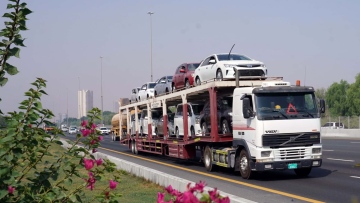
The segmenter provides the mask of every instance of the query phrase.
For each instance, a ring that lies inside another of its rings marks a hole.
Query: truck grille
[[[311,158],[312,148],[308,147],[304,147],[306,148],[298,148],[280,149],[275,149],[274,152],[274,161],[294,160],[303,159],[309,159]]]
[[[288,134],[290,133],[278,134],[264,134],[262,137],[262,143],[264,147],[277,148],[285,147],[306,146],[310,146],[314,144],[320,144],[320,133],[316,132],[318,133],[294,133]]]

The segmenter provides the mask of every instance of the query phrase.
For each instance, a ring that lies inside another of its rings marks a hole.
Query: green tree
[[[334,82],[327,90],[325,96],[328,107],[328,111],[329,110],[331,115],[338,116],[346,116],[350,114],[349,109],[349,105],[347,99],[346,93],[350,86],[348,82],[344,80],[341,80],[340,83]]]
[[[355,78],[355,82],[351,84],[349,88],[348,87],[347,95],[349,110],[349,116],[359,116],[360,114],[360,72]]]
[[[318,88],[320,89],[316,89],[315,94],[316,98],[320,100],[321,99],[325,99],[325,97],[327,90],[326,88]]]

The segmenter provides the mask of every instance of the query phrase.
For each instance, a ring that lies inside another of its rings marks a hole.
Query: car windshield
[[[217,56],[219,61],[235,60],[251,60],[251,59],[245,56],[241,55],[234,54],[230,54],[230,57],[229,54],[218,54]]]
[[[298,119],[319,118],[319,114],[318,112],[317,105],[314,94],[310,92],[296,92],[292,93],[275,93],[269,94],[265,93],[255,94],[256,108],[256,114],[259,120],[270,120],[293,119]]]
[[[192,64],[188,64],[188,69],[189,71],[193,71],[197,68],[199,67],[200,63],[196,63]]]
[[[102,127],[99,129],[103,130],[107,130],[107,128],[106,127]]]
[[[204,105],[193,104],[192,107],[193,111],[195,115],[199,115],[202,110],[203,110],[204,106]]]
[[[173,76],[167,76],[167,80],[168,82],[172,82]]]
[[[157,83],[149,83],[148,86],[148,88],[154,88],[156,84]]]

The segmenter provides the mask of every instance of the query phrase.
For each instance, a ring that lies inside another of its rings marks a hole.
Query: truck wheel
[[[218,81],[222,81],[223,80],[223,76],[221,71],[222,70],[218,69],[216,75],[217,82]]]
[[[187,89],[190,88],[190,84],[188,79],[186,79],[185,82],[185,86]]]
[[[213,160],[211,148],[208,146],[207,145],[204,151],[204,163],[206,170],[210,172],[213,171],[213,167],[214,169],[212,161]]]
[[[176,127],[176,131],[175,132],[177,140],[178,139],[180,138],[179,131],[178,127]]]
[[[246,151],[246,150],[243,149],[240,153],[240,173],[242,177],[242,178],[246,179],[250,179],[251,175],[250,162],[248,154]]]
[[[294,169],[294,173],[295,172],[297,176],[302,177],[307,177],[310,173],[312,169],[311,166],[310,168],[306,168]]]
[[[225,118],[222,122],[222,134],[226,134],[230,132],[230,130],[228,122]]]
[[[135,142],[133,141],[131,141],[131,150],[134,155],[135,153]]]
[[[208,130],[206,122],[203,122],[201,126],[202,131],[202,135],[205,136],[209,133],[209,130]]]
[[[136,144],[136,141],[134,139],[133,143],[134,141],[134,154],[139,154]]]

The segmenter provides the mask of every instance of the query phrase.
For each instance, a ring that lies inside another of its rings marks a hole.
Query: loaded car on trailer
[[[293,169],[298,176],[307,176],[313,167],[320,167],[322,163],[322,148],[320,130],[320,113],[325,112],[325,102],[320,100],[319,109],[315,96],[313,87],[308,86],[292,85],[288,82],[283,81],[281,77],[275,78],[262,78],[257,79],[236,81],[212,81],[199,86],[129,105],[121,106],[119,110],[124,111],[143,109],[147,109],[149,116],[151,110],[162,109],[164,126],[167,126],[167,107],[182,104],[183,115],[187,115],[188,111],[187,106],[192,103],[203,104],[210,101],[210,132],[206,134],[202,133],[196,136],[191,136],[189,129],[188,116],[183,116],[183,129],[184,135],[177,138],[169,137],[164,127],[164,138],[153,137],[151,131],[151,117],[148,118],[148,128],[150,136],[144,137],[140,135],[136,116],[135,120],[135,135],[131,136],[129,127],[127,137],[120,141],[131,149],[136,155],[139,151],[184,159],[201,159],[208,171],[212,171],[215,167],[231,168],[240,172],[241,176],[246,179],[250,178],[253,173],[261,171]],[[232,130],[227,133],[219,132],[217,99],[222,97],[232,98]],[[196,152],[200,149],[201,153]],[[199,153],[203,156],[198,157]]]

